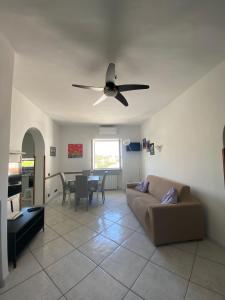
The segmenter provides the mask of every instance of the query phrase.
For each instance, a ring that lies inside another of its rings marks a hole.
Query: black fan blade
[[[123,96],[119,91],[115,97],[117,100],[121,102],[124,106],[128,106],[128,103],[124,96]]]
[[[100,91],[98,92],[103,91],[104,91],[104,88],[100,87],[86,86],[84,85],[72,84],[73,87],[76,87],[84,89],[89,89],[95,91]]]
[[[106,76],[106,83],[109,82],[113,82],[114,84],[115,78],[115,65],[114,63],[110,63],[107,69]]]
[[[121,85],[117,86],[119,91],[119,92],[123,92],[135,90],[146,89],[150,88],[149,87],[149,85],[133,84],[123,84],[125,85]]]

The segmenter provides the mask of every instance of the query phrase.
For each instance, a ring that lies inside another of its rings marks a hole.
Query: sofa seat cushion
[[[137,197],[133,200],[131,208],[139,221],[146,229],[146,217],[149,217],[148,210],[148,208],[154,206],[159,205],[159,201],[149,194],[145,194],[140,197]],[[149,219],[148,222],[149,224]]]
[[[127,201],[129,206],[132,207],[133,203],[135,199],[135,198],[140,197],[141,197],[146,194],[143,193],[138,191],[133,188],[128,188],[126,189]]]

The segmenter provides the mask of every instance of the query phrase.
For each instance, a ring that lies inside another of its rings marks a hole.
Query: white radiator
[[[118,175],[113,175],[111,174],[106,176],[105,185],[105,189],[108,190],[117,190],[118,188]]]

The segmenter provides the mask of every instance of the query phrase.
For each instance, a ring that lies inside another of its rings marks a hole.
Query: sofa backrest
[[[172,187],[173,187],[177,190],[178,196],[178,200],[179,202],[183,202],[189,199],[191,197],[187,197],[190,195],[190,187],[186,185],[160,177],[152,175],[147,176],[147,178],[149,182],[149,186],[148,191],[156,198],[160,201],[160,200],[167,191]]]

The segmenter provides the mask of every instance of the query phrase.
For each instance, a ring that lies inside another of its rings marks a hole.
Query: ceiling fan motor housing
[[[118,91],[118,89],[116,85],[112,82],[106,82],[106,86],[104,88],[104,94],[110,97],[115,97],[117,95]]]

